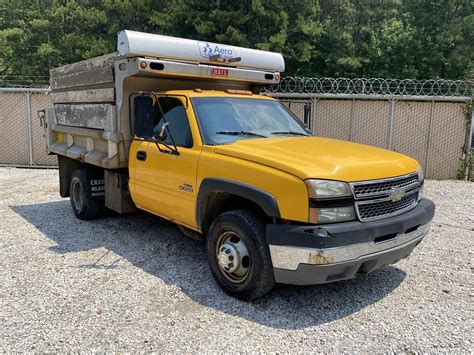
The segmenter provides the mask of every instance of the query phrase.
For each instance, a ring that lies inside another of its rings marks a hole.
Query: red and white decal
[[[224,77],[228,77],[228,69],[222,68],[211,68],[211,76],[217,76]]]

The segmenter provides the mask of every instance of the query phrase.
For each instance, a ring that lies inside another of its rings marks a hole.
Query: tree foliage
[[[285,56],[288,75],[343,77],[439,78],[462,79],[473,74],[474,18],[472,0],[222,0],[15,0],[0,0],[0,73],[4,80],[13,80],[22,84],[37,84],[46,80],[50,68],[114,51],[117,31],[127,29],[218,42],[280,52]]]

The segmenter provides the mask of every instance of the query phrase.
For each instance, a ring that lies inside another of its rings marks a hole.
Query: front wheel
[[[234,210],[218,216],[211,226],[207,238],[207,255],[211,271],[214,278],[223,291],[232,296],[247,301],[261,297],[270,291],[275,283],[272,264],[269,250],[266,240],[265,224],[255,213],[245,210]]]

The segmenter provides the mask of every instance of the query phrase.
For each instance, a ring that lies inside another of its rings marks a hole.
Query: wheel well
[[[81,169],[85,169],[86,175],[88,178],[92,176],[93,177],[98,175],[103,180],[104,169],[100,167],[85,163],[79,161],[65,156],[58,155],[59,176],[60,184],[60,197],[70,197],[70,191],[69,191],[72,175],[76,170]],[[120,169],[115,171],[122,173]],[[125,175],[127,172],[125,169]]]
[[[202,209],[201,229],[204,234],[206,234],[215,218],[222,213],[234,210],[240,209],[253,211],[267,221],[271,221],[271,217],[268,217],[259,205],[251,200],[231,193],[223,192],[214,192],[208,194],[201,207]]]
[[[77,160],[63,156],[59,155],[58,156],[59,175],[60,185],[60,197],[70,197],[70,192],[69,190],[72,174],[75,170],[80,169],[85,167],[85,164]]]

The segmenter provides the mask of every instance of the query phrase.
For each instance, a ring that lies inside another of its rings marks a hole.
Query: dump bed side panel
[[[50,80],[52,92],[53,108],[46,111],[48,146],[50,152],[69,157],[84,162],[110,169],[125,168],[127,159],[117,121],[117,115],[115,101],[116,94],[114,72],[114,64],[118,57],[118,53],[113,53],[57,68],[50,70]]]
[[[64,87],[60,79],[64,76],[80,73],[87,73],[91,72],[95,70],[103,70],[107,68],[113,68],[113,64],[118,57],[118,53],[115,52],[97,57],[66,65],[56,68],[50,70],[50,76],[53,78],[58,78],[58,85]]]
[[[66,91],[56,91],[51,94],[54,103],[91,103],[110,102],[114,102],[115,98],[115,91],[113,87],[109,88],[89,89],[80,90]]]

